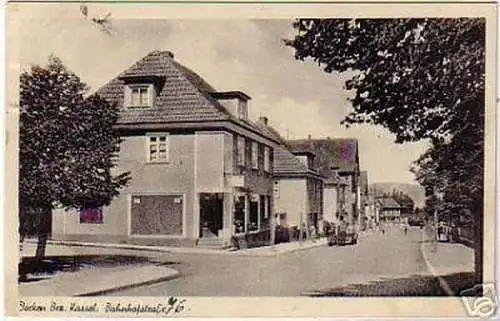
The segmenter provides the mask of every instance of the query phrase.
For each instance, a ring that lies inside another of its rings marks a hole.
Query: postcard
[[[55,3],[9,2],[7,10],[6,199],[4,234],[7,315],[27,317],[308,317],[492,317],[498,312],[495,271],[496,213],[495,202],[496,4],[477,2],[408,3],[394,2],[328,3],[124,2]]]

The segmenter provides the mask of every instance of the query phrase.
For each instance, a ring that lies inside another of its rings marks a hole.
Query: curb
[[[236,255],[241,256],[253,256],[270,257],[291,253],[297,252],[314,248],[326,245],[326,243],[319,242],[310,245],[304,246],[300,245],[299,247],[284,251],[275,251],[271,250],[266,252],[259,253],[256,251],[252,253],[252,249],[242,250],[248,252],[244,253],[246,252],[237,252],[239,251],[232,252]]]
[[[438,278],[438,281],[441,287],[446,293],[449,296],[455,296],[455,294],[451,289],[449,285],[444,278],[437,274],[437,273],[435,269],[430,262],[426,254],[424,253],[426,252],[424,249],[426,243],[424,241],[426,230],[422,231],[422,244],[420,249],[425,262],[430,273],[434,276]]]
[[[63,241],[51,240],[47,242],[47,244],[67,246],[80,247],[86,247],[103,248],[116,249],[131,250],[152,252],[167,253],[195,254],[231,254],[232,252],[225,250],[204,249],[197,251],[186,251],[178,250],[171,248],[165,248],[163,249],[156,246],[129,245],[121,244],[105,243],[107,244],[99,243],[92,243],[72,241]],[[29,243],[36,244],[36,241],[31,240],[27,240],[24,242]]]
[[[260,254],[258,250],[249,249],[236,251],[223,250],[205,249],[189,251],[184,251],[180,247],[178,251],[176,248],[167,248],[163,249],[158,247],[136,246],[121,244],[105,244],[81,242],[69,241],[64,241],[50,240],[47,244],[67,246],[82,247],[107,248],[116,249],[130,250],[150,252],[165,253],[194,254],[215,254],[222,255],[243,256],[270,257],[315,248],[327,244],[320,241],[317,243],[311,244],[307,246],[302,246],[288,250],[282,251],[271,249],[261,252]],[[36,244],[36,240],[26,240],[25,243],[32,243]]]
[[[108,294],[115,292],[129,289],[137,287],[150,285],[163,282],[169,281],[177,278],[181,276],[181,274],[179,271],[171,269],[171,270],[175,271],[170,275],[149,280],[130,284],[104,289],[96,291],[87,292],[83,293],[75,294],[72,296],[79,297],[98,296]]]

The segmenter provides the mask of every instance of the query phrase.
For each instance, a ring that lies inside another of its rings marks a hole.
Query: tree
[[[118,151],[120,138],[114,127],[118,116],[118,107],[109,103],[95,94],[87,97],[88,88],[75,74],[68,70],[58,58],[51,56],[47,67],[33,66],[30,71],[22,73],[20,77],[20,101],[19,164],[19,204],[20,222],[35,220],[35,228],[38,235],[37,258],[43,257],[51,223],[52,210],[57,207],[78,209],[85,206],[99,206],[108,205],[112,198],[118,195],[121,187],[125,186],[130,178],[128,173],[113,175],[114,159]],[[20,229],[21,239],[26,231],[21,223]]]
[[[416,162],[413,169],[418,181],[425,187],[434,187],[444,195],[444,205],[449,211],[464,207],[473,213],[476,233],[476,281],[482,284],[482,259],[484,123],[485,60],[485,18],[421,18],[417,19],[298,19],[293,25],[296,32],[294,39],[285,40],[285,44],[295,49],[295,58],[299,60],[311,59],[318,64],[328,73],[350,71],[351,77],[346,81],[345,89],[355,91],[351,100],[352,110],[341,123],[347,125],[365,123],[383,126],[395,135],[397,143],[424,140],[430,140],[432,146]],[[437,207],[435,194],[428,199],[430,206]]]
[[[385,127],[395,134],[397,142],[413,141],[436,137],[442,137],[459,129],[463,122],[458,111],[463,105],[472,100],[483,102],[484,90],[484,76],[485,20],[481,18],[434,18],[430,19],[299,19],[293,24],[297,34],[293,40],[285,40],[285,44],[294,47],[296,59],[303,60],[309,58],[316,62],[328,73],[336,72],[354,71],[354,76],[346,82],[346,90],[355,89],[355,96],[351,99],[353,110],[344,120],[345,124],[361,123],[365,122]]]

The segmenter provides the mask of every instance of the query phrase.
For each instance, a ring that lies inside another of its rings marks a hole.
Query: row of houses
[[[361,225],[374,218],[374,211],[369,198],[367,173],[360,170],[358,143],[357,139],[319,139],[285,140],[271,125],[265,116],[254,122],[248,118],[250,96],[240,91],[217,91],[193,71],[177,62],[170,51],[153,51],[98,90],[98,94],[110,102],[119,104],[121,110],[117,128],[122,138],[115,170],[119,172],[130,171],[132,179],[129,184],[109,206],[97,208],[83,208],[78,211],[55,210],[52,222],[52,239],[153,245],[190,246],[202,245],[204,240],[215,240],[218,245],[227,245],[233,236],[254,234],[269,231],[276,226],[308,226],[322,232],[324,222],[337,223],[342,220]]]

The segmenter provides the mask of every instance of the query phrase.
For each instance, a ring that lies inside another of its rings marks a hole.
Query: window
[[[144,108],[151,107],[153,102],[153,94],[154,90],[152,85],[132,85],[126,87],[125,92],[125,104],[127,108]]]
[[[247,102],[240,100],[238,103],[238,117],[243,120],[247,120],[248,118],[248,113]]]
[[[252,168],[257,169],[258,169],[258,143],[256,142],[252,142],[251,149]]]
[[[168,161],[168,150],[167,146],[168,142],[168,135],[164,134],[162,135],[156,135],[148,136],[148,161],[153,162],[163,162]]]
[[[99,224],[103,223],[102,207],[91,207],[85,206],[80,209],[80,223],[91,224]]]
[[[245,138],[243,137],[238,137],[237,140],[237,149],[238,165],[243,166],[245,165]]]
[[[264,148],[264,169],[266,172],[270,172],[270,148],[266,146]]]

